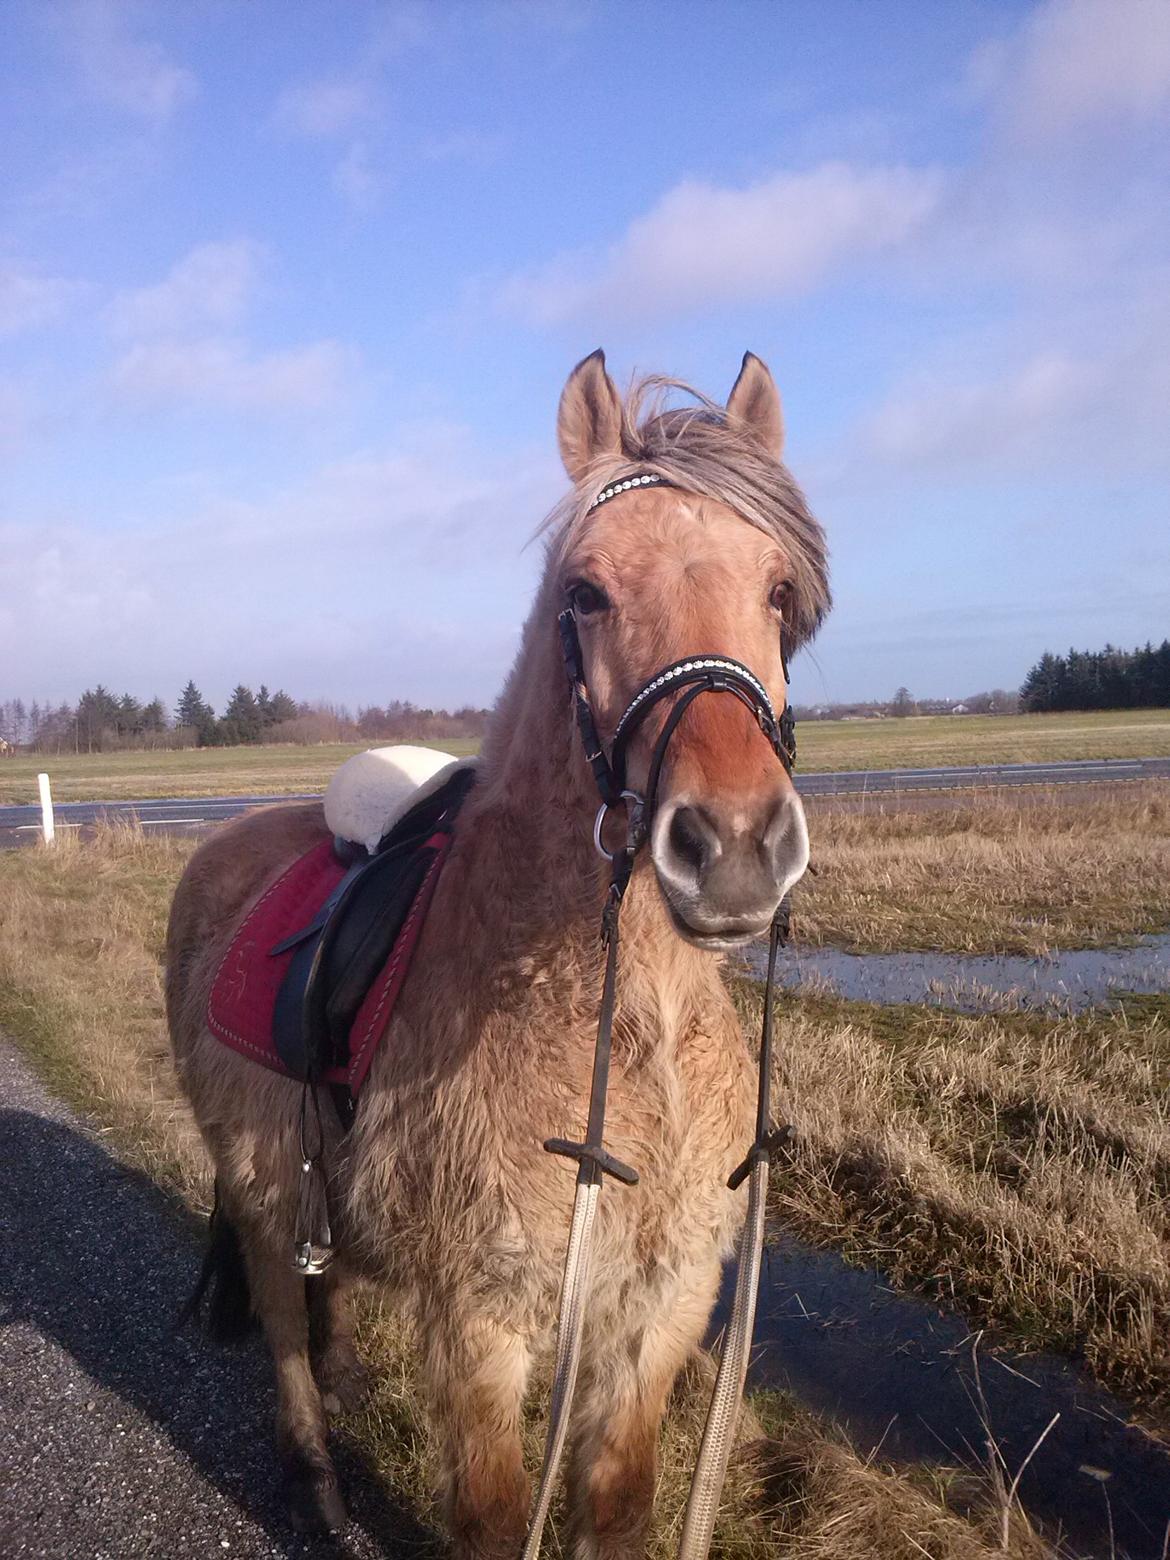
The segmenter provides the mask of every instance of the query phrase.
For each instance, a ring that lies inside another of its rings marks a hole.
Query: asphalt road
[[[0,1036],[0,1476],[0,1556],[7,1560],[43,1557],[65,1560],[167,1560],[173,1557],[314,1557],[359,1560],[432,1554],[431,1538],[344,1442],[335,1450],[354,1521],[334,1542],[297,1537],[285,1526],[276,1502],[278,1471],[272,1444],[273,1389],[266,1352],[258,1342],[231,1349],[213,1347],[192,1330],[173,1337],[172,1322],[197,1273],[201,1253],[193,1226],[152,1183],[116,1162],[90,1127],[49,1096],[15,1050]]]
[[[797,775],[797,787],[805,797],[910,794],[990,788],[1095,784],[1170,777],[1170,758],[1084,760],[1039,764],[991,764],[965,767],[813,773]],[[262,803],[313,799],[313,795],[286,796],[242,796],[199,799],[181,798],[128,801],[103,801],[61,804],[55,808],[56,826],[61,831],[91,829],[97,822],[135,819],[147,829],[179,834],[198,831]],[[35,842],[41,830],[39,806],[0,806],[0,849]]]

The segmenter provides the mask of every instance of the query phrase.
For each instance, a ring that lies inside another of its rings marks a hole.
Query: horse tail
[[[238,1231],[224,1211],[217,1177],[213,1207],[208,1226],[208,1239],[200,1274],[193,1292],[182,1308],[174,1328],[176,1332],[201,1313],[204,1296],[208,1295],[206,1326],[208,1336],[217,1344],[240,1341],[256,1328],[257,1320],[252,1309],[248,1278]]]

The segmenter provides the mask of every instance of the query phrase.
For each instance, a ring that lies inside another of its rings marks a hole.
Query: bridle
[[[616,725],[608,758],[604,750],[588,695],[574,609],[567,608],[557,617],[562,653],[573,696],[581,739],[602,801],[594,826],[594,845],[605,859],[613,860],[613,854],[603,849],[601,832],[607,810],[625,802],[641,812],[639,847],[648,833],[656,803],[660,773],[669,743],[686,710],[702,692],[730,692],[750,709],[789,774],[795,762],[795,726],[789,706],[777,720],[767,690],[744,664],[720,655],[700,655],[679,660],[660,671],[634,695]],[[626,763],[630,742],[650,710],[664,699],[679,695],[658,737],[652,753],[644,797],[626,786]]]
[[[620,910],[638,853],[649,837],[656,808],[661,771],[671,741],[687,709],[704,693],[729,693],[750,709],[789,776],[796,762],[795,725],[789,704],[778,718],[764,684],[746,665],[724,655],[702,654],[679,660],[659,671],[636,692],[616,724],[607,755],[589,697],[575,613],[570,606],[558,615],[558,633],[583,747],[601,799],[593,830],[595,848],[612,866],[601,926],[606,958],[585,1140],[548,1139],[545,1150],[578,1162],[577,1188],[562,1286],[550,1422],[541,1479],[522,1560],[536,1560],[566,1437],[578,1367],[588,1289],[592,1231],[602,1179],[606,1174],[626,1185],[638,1184],[638,1172],[609,1153],[603,1143],[618,965]],[[679,1560],[703,1560],[710,1546],[750,1354],[763,1241],[767,1180],[771,1155],[791,1136],[792,1128],[774,1126],[770,1109],[775,968],[779,949],[787,939],[790,906],[786,895],[771,923],[759,1066],[755,1139],[747,1155],[727,1180],[732,1191],[750,1179],[749,1206],[739,1250],[736,1291],[684,1522]],[[628,786],[627,760],[630,744],[652,709],[671,697],[674,701],[653,744],[643,795]],[[656,473],[637,472],[604,488],[587,512],[634,488],[679,485]],[[608,811],[626,806],[626,843],[612,852],[606,849],[602,832]],[[786,688],[789,668],[782,642],[781,653]]]

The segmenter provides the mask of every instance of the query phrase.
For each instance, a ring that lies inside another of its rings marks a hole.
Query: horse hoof
[[[283,1490],[285,1506],[290,1523],[296,1532],[311,1534],[330,1534],[340,1532],[348,1523],[348,1513],[335,1473],[317,1470],[290,1472],[286,1477]]]

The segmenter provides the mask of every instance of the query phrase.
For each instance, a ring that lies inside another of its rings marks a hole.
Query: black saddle
[[[273,1043],[291,1076],[316,1083],[328,1069],[347,1067],[351,1028],[366,996],[391,955],[420,888],[439,850],[434,836],[453,833],[455,820],[475,778],[474,768],[457,769],[442,787],[412,808],[384,836],[372,856],[363,846],[337,839],[333,848],[349,869],[306,926],[271,949],[272,956],[296,949],[277,995],[273,1016]],[[344,1126],[352,1122],[354,1101],[345,1086],[333,1085],[334,1099]]]

